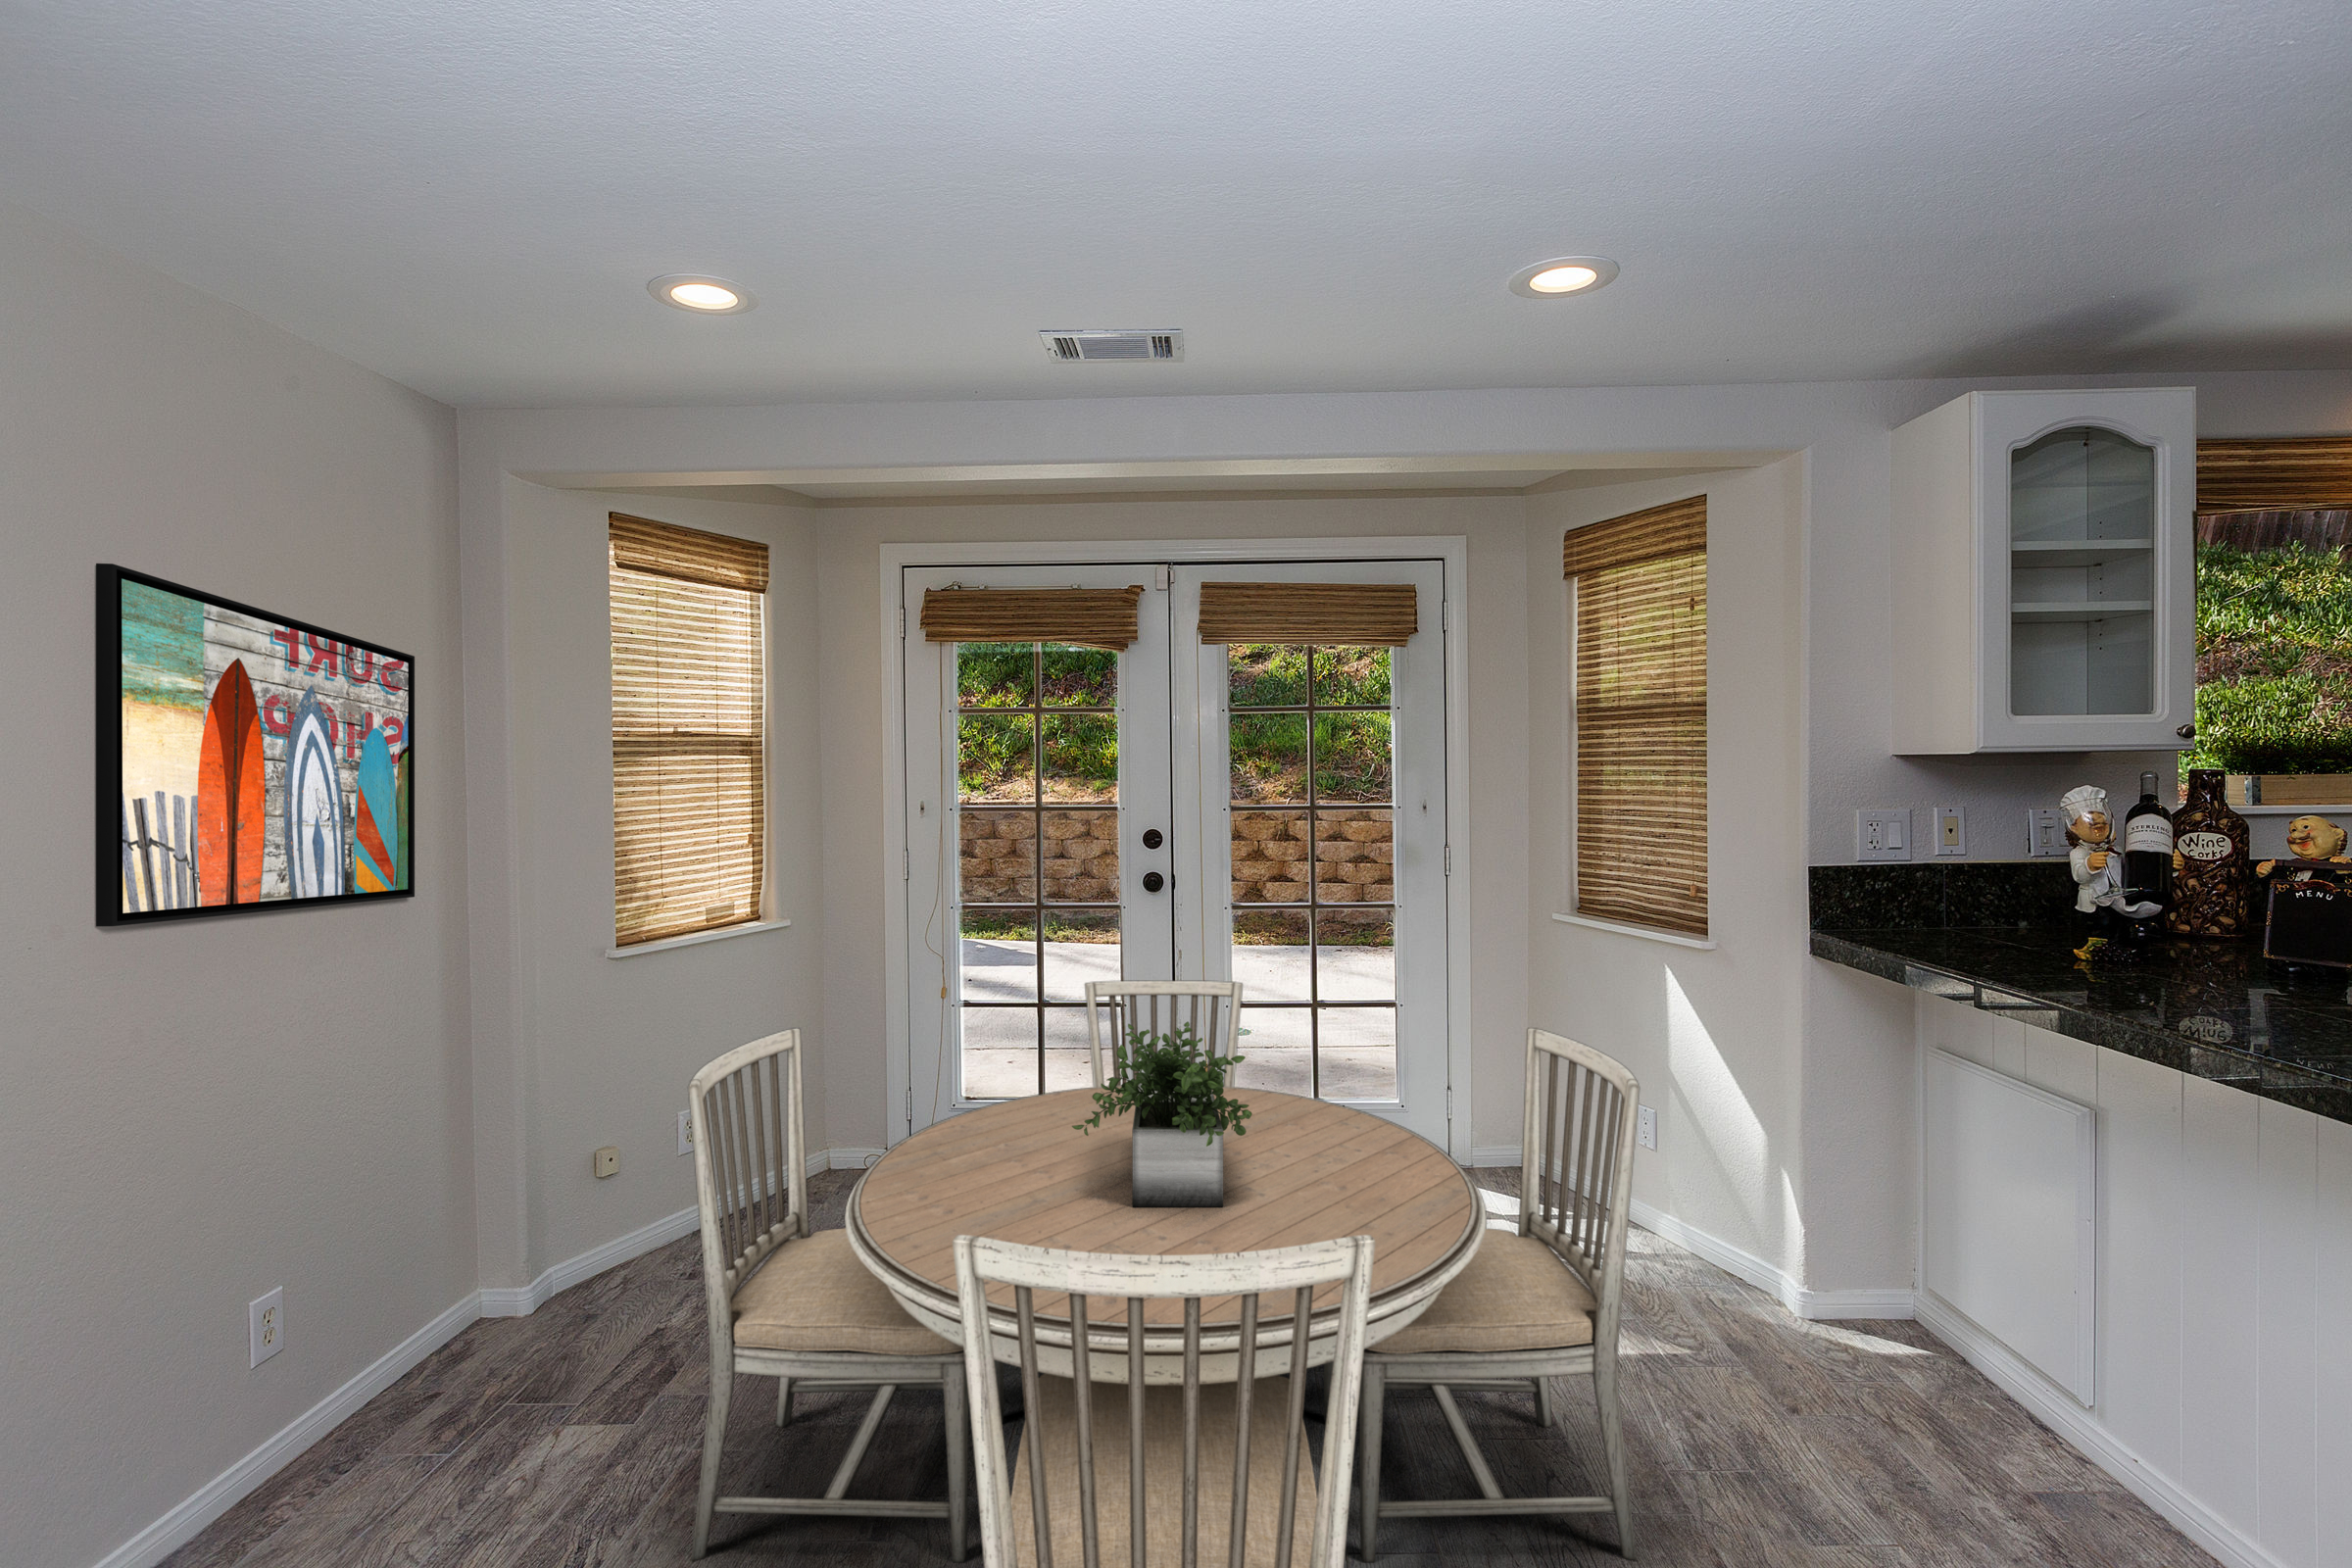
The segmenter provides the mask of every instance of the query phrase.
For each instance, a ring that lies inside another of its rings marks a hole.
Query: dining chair
[[[1359,1493],[1361,1557],[1374,1558],[1380,1518],[1614,1512],[1621,1555],[1633,1556],[1633,1537],[1618,1395],[1618,1338],[1639,1085],[1623,1064],[1588,1046],[1540,1029],[1529,1030],[1521,1193],[1515,1229],[1489,1231],[1470,1262],[1416,1321],[1383,1341],[1365,1359]],[[1550,1376],[1589,1373],[1593,1379],[1609,1486],[1608,1495],[1505,1496],[1453,1396],[1455,1388],[1523,1388],[1534,1379],[1540,1424],[1551,1425]],[[1382,1419],[1387,1390],[1399,1386],[1429,1386],[1482,1494],[1476,1498],[1381,1500]]]
[[[1100,1568],[1105,1558],[1147,1568],[1152,1545],[1166,1568],[1199,1568],[1202,1538],[1224,1533],[1211,1557],[1238,1568],[1342,1568],[1373,1249],[1368,1235],[1241,1253],[1152,1256],[1080,1252],[962,1236],[955,1244],[980,1500],[985,1568],[1052,1568],[1054,1562]],[[1320,1287],[1335,1339],[1319,1479],[1307,1455],[1307,1357],[1294,1355]],[[994,1363],[997,1343],[1017,1345],[1024,1415],[1019,1461],[1006,1455]],[[1238,1325],[1203,1325],[1203,1302],[1240,1296]],[[1068,1320],[1040,1331],[1040,1309]],[[1009,1287],[1010,1301],[990,1301],[989,1287]],[[1252,1463],[1280,1449],[1281,1468]],[[1027,1491],[1027,1509],[1015,1509],[1014,1490]],[[1204,1369],[1233,1377],[1206,1384]],[[1279,1407],[1271,1381],[1284,1378]]]
[[[1106,1048],[1113,1054],[1122,1049],[1133,1031],[1163,1035],[1189,1026],[1210,1055],[1231,1054],[1234,1050],[1244,986],[1237,981],[1088,981],[1086,995],[1093,1086],[1101,1088],[1105,1081]]]
[[[967,1556],[964,1365],[956,1347],[914,1322],[852,1251],[845,1231],[809,1231],[802,1109],[801,1045],[798,1030],[787,1030],[724,1054],[693,1076],[690,1104],[711,1361],[708,1413],[692,1557],[705,1556],[713,1513],[946,1518],[954,1561]],[[789,1423],[794,1390],[875,1390],[872,1399],[822,1497],[717,1495],[718,1466],[736,1374],[778,1378],[777,1425]],[[946,1501],[851,1498],[846,1494],[898,1388],[936,1385],[943,1394],[948,1471]]]

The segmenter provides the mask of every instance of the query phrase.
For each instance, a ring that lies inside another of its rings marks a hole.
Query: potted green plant
[[[1188,1025],[1169,1035],[1131,1030],[1124,1046],[1114,1047],[1107,1082],[1093,1095],[1097,1110],[1075,1127],[1083,1133],[1101,1125],[1105,1117],[1132,1113],[1131,1202],[1138,1207],[1223,1206],[1223,1136],[1243,1136],[1250,1107],[1226,1093],[1228,1073],[1244,1058],[1236,1054],[1212,1055]]]

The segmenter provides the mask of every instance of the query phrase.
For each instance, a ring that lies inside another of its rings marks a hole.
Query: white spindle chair
[[[1224,1523],[1225,1542],[1210,1551],[1227,1564],[1291,1568],[1296,1546],[1304,1545],[1304,1568],[1342,1568],[1373,1249],[1368,1236],[1251,1252],[1151,1256],[1065,1251],[966,1236],[955,1242],[979,1490],[985,1568],[1101,1567],[1123,1550],[1129,1568],[1199,1568],[1201,1537]],[[1311,1535],[1301,1544],[1301,1466],[1306,1460],[1306,1359],[1293,1354],[1318,1287],[1340,1286],[1338,1302],[1321,1309],[1336,1330],[1322,1465],[1311,1496]],[[991,1343],[1017,1344],[1024,1401],[1023,1452],[1029,1507],[1015,1511]],[[1202,1440],[1231,1420],[1233,1468],[1202,1464]],[[1252,1504],[1252,1439],[1267,1452],[1281,1444],[1280,1481],[1263,1474]],[[1239,1324],[1202,1325],[1202,1302],[1239,1295]],[[1049,1328],[1043,1354],[1036,1315],[1041,1294],[1069,1323]],[[1203,1384],[1203,1363],[1234,1372],[1234,1382]],[[1011,1303],[990,1306],[989,1285],[1012,1286]],[[1180,1300],[1183,1310],[1152,1319],[1148,1303]],[[1099,1319],[1089,1315],[1090,1298],[1122,1304]],[[1284,1374],[1281,1421],[1270,1402],[1276,1373]],[[1272,1315],[1261,1319],[1261,1299],[1271,1295]]]
[[[1366,1354],[1359,1485],[1361,1556],[1373,1560],[1380,1518],[1614,1512],[1621,1555],[1633,1555],[1633,1535],[1617,1387],[1617,1352],[1639,1085],[1621,1062],[1579,1043],[1540,1029],[1529,1030],[1522,1191],[1515,1232],[1490,1231],[1469,1265],[1416,1321]],[[1589,1373],[1593,1379],[1609,1484],[1609,1495],[1505,1497],[1451,1394],[1454,1388],[1521,1387],[1536,1379],[1539,1421],[1552,1424],[1548,1377]],[[1381,1500],[1382,1416],[1389,1387],[1429,1385],[1482,1494],[1479,1498]]]
[[[690,1100],[711,1359],[709,1406],[692,1556],[705,1556],[713,1513],[939,1517],[948,1520],[954,1561],[965,1559],[967,1533],[964,1367],[956,1348],[915,1323],[854,1254],[842,1230],[809,1231],[798,1030],[788,1030],[729,1052],[694,1075]],[[789,1422],[795,1382],[805,1390],[875,1389],[874,1398],[821,1498],[716,1494],[720,1457],[735,1375],[739,1372],[779,1378],[777,1425]],[[945,1501],[858,1499],[845,1495],[898,1388],[905,1385],[937,1386],[943,1391],[949,1495]]]
[[[1136,1029],[1152,1034],[1169,1034],[1189,1026],[1211,1056],[1234,1054],[1244,986],[1236,981],[1088,981],[1086,988],[1092,1072],[1095,1088],[1103,1086],[1107,1064]]]

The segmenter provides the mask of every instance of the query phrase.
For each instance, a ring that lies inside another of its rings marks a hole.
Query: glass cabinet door
[[[2079,424],[2049,433],[2012,451],[2010,465],[2010,711],[2016,715],[2131,715],[2150,713],[2155,706],[2156,637],[2157,451],[2109,428]]]

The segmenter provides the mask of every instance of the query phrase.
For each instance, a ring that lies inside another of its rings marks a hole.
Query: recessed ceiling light
[[[647,286],[657,299],[682,310],[704,315],[739,314],[753,309],[757,302],[748,290],[733,282],[702,274],[668,274],[652,279]]]
[[[1554,257],[1522,270],[1511,278],[1509,286],[1516,293],[1533,298],[1553,298],[1574,294],[1589,293],[1606,285],[1618,275],[1618,265],[1604,257]]]

